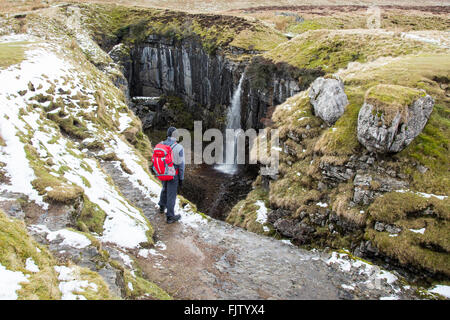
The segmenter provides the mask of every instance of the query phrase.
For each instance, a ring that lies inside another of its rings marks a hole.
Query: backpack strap
[[[173,146],[177,144],[177,142],[175,141],[170,145],[168,146],[172,149],[170,150],[173,150]]]
[[[173,153],[173,146],[174,146],[178,143],[175,141],[170,145],[169,146],[170,148]],[[178,169],[176,169],[176,174],[178,174]],[[173,161],[172,162],[173,164]]]

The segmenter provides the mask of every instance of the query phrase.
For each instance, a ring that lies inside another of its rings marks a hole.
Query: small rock
[[[429,169],[426,167],[421,165],[417,165],[417,170],[422,174],[427,173],[425,172]]]
[[[386,225],[385,228],[386,231],[391,234],[396,234],[400,233],[402,229],[396,226],[392,225]]]
[[[318,186],[318,190],[323,191],[327,189],[327,185],[321,181],[319,181]]]
[[[385,230],[385,226],[384,223],[378,222],[376,222],[374,226],[374,229],[379,232],[383,232]]]

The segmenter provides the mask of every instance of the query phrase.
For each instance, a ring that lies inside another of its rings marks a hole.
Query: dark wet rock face
[[[282,62],[276,63],[261,56],[256,56],[251,61],[246,70],[246,80],[243,86],[243,98],[242,109],[243,127],[247,128],[262,128],[266,126],[265,122],[271,115],[271,109],[276,106],[282,103],[288,98],[308,88],[311,83],[318,77],[323,76],[324,72],[320,69],[301,69]]]
[[[130,97],[148,97],[175,96],[181,98],[186,105],[186,110],[199,120],[209,120],[207,126],[221,127],[224,115],[231,102],[231,99],[243,72],[247,73],[243,84],[241,120],[242,128],[264,128],[263,119],[267,117],[270,108],[282,103],[288,98],[307,88],[312,81],[323,74],[322,70],[310,69],[299,69],[284,63],[275,63],[259,56],[243,62],[233,61],[220,51],[213,54],[207,52],[200,41],[194,37],[190,37],[180,40],[173,38],[156,35],[150,35],[145,41],[130,48],[120,44],[113,47],[109,53],[112,59],[121,66],[128,83]],[[159,111],[152,107],[149,118],[141,107],[137,115],[150,127],[154,122],[159,120]],[[251,52],[242,52],[237,54],[255,54]]]
[[[131,55],[133,62],[132,69],[131,92],[132,96],[159,96],[166,94],[182,97],[185,102],[190,105],[198,104],[203,106],[228,105],[231,97],[235,80],[232,76],[239,66],[219,55],[209,55],[203,48],[200,42],[194,39],[185,39],[178,42],[174,39],[161,37],[157,35],[151,35],[145,42],[138,45],[132,50]]]
[[[145,130],[154,128],[161,120],[163,105],[164,107],[165,100],[159,97],[134,97],[130,103],[130,108],[134,113],[137,116],[141,119],[142,124],[142,128]]]

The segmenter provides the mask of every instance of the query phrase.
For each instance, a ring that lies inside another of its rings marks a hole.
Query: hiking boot
[[[159,209],[159,213],[162,214],[165,212],[165,208],[164,207],[160,207]]]
[[[170,224],[175,222],[181,219],[181,215],[175,215],[175,216],[167,218],[167,223]]]

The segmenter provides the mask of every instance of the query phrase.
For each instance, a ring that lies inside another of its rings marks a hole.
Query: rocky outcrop
[[[426,95],[416,100],[406,108],[398,108],[395,110],[390,110],[392,120],[388,122],[386,114],[383,109],[378,106],[374,106],[375,103],[366,101],[360,111],[358,117],[357,135],[358,141],[370,151],[381,153],[395,153],[401,151],[406,147],[421,133],[427,122],[433,109],[434,101],[431,96]]]
[[[353,183],[354,185],[354,189],[353,202],[357,204],[368,205],[377,197],[387,192],[392,192],[390,191],[406,188],[408,185],[408,183],[404,181],[390,177],[386,175],[375,174],[373,175],[366,173],[364,174],[357,174],[354,179]]]
[[[344,90],[344,85],[342,81],[337,79],[327,79],[320,77],[313,82],[310,88],[309,97],[314,110],[314,114],[319,117],[330,125],[334,124],[344,112],[348,104],[348,100]]]
[[[244,123],[245,128],[264,128],[263,124],[261,123],[261,119],[267,116],[267,112],[270,107],[276,106],[284,102],[288,98],[300,92],[303,88],[296,80],[288,78],[281,78],[274,73],[263,89],[253,87],[250,78],[244,86],[244,98],[246,101],[244,108],[244,116],[246,120]]]
[[[210,55],[203,48],[201,42],[193,38],[188,38],[178,41],[173,38],[169,38],[151,34],[143,43],[137,45],[131,52],[133,62],[131,83],[133,96],[159,96],[164,94],[180,96],[190,105],[198,104],[203,106],[228,105],[235,83],[234,75],[236,71],[240,73],[238,64],[226,59],[220,55]]]
[[[283,236],[291,238],[302,243],[308,242],[310,235],[316,230],[311,226],[302,221],[297,220],[290,217],[291,213],[287,210],[286,210],[280,208],[275,210],[270,211],[268,215],[268,221],[275,227],[277,231],[281,233]]]
[[[134,113],[135,115],[139,117],[142,123],[142,128],[145,130],[151,128],[153,128],[158,121],[159,115],[161,114],[162,110],[165,100],[160,97],[133,97],[130,104],[130,108]]]
[[[271,109],[284,102],[290,97],[308,88],[312,81],[324,74],[322,70],[318,69],[300,69],[292,66],[286,63],[276,63],[261,56],[256,56],[251,61],[246,72],[246,80],[243,85],[243,104],[242,111],[243,127],[247,128],[263,128],[267,125],[263,119],[271,117]]]

